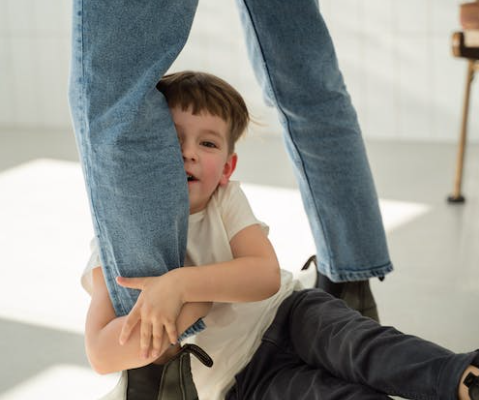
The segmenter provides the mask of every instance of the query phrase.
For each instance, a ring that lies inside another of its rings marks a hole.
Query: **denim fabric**
[[[345,303],[318,289],[295,292],[282,303],[273,322],[263,337],[262,343],[250,362],[236,377],[236,384],[225,397],[229,400],[254,400],[258,399],[311,400],[389,399],[388,394],[409,399],[436,400],[457,400],[457,390],[460,378],[466,367],[479,361],[479,353],[456,354],[435,344],[413,336],[403,334],[392,327],[384,327],[348,308]]]
[[[95,232],[100,242],[101,258],[107,286],[117,315],[125,315],[133,307],[139,292],[122,288],[115,283],[115,276],[145,276],[160,275],[183,264],[185,254],[189,208],[187,187],[182,157],[173,123],[164,98],[155,88],[157,82],[178,55],[187,39],[197,5],[197,0],[172,1],[74,0],[73,15],[73,50],[71,68],[70,101],[76,137],[91,207]]]
[[[182,264],[185,252],[188,210],[187,188],[176,134],[164,98],[155,89],[156,82],[167,70],[182,48],[188,36],[197,6],[197,0],[174,1],[170,0],[74,0],[73,23],[73,51],[71,68],[70,97],[73,121],[93,217],[94,228],[99,240],[106,283],[117,315],[125,315],[135,303],[138,292],[119,287],[115,282],[115,276],[136,276],[159,275]],[[377,199],[355,113],[340,74],[331,41],[315,0],[286,1],[282,0],[246,0],[239,3],[251,59],[268,101],[277,107],[286,133],[285,140],[296,169],[305,205],[316,241],[320,270],[334,280],[352,280],[384,275],[391,270]]]
[[[237,0],[251,61],[258,80],[263,89],[266,102],[276,107],[283,127],[286,147],[294,165],[305,208],[310,222],[317,250],[319,270],[333,281],[350,281],[385,275],[392,270],[376,193],[355,111],[339,70],[333,44],[319,10],[317,0],[286,1],[282,0]]]

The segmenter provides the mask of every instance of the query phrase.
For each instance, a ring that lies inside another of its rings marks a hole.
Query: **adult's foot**
[[[351,308],[358,311],[363,315],[379,322],[379,317],[375,300],[371,290],[369,280],[354,281],[348,282],[332,282],[329,278],[318,271],[317,266],[316,256],[312,255],[306,262],[302,269],[307,269],[311,267],[311,265],[316,269],[317,277],[315,287],[321,289],[335,297],[342,300]]]

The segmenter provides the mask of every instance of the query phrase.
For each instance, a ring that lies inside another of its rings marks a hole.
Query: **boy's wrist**
[[[186,267],[181,267],[173,270],[169,272],[170,276],[172,280],[171,284],[175,287],[175,291],[177,292],[180,297],[180,299],[183,304],[187,302],[186,295],[185,283],[187,278],[187,274],[185,274],[185,268],[188,268]]]

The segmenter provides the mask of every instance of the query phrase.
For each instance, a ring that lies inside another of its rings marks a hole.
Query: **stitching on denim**
[[[95,210],[93,193],[92,188],[92,175],[90,165],[90,147],[88,141],[84,139],[87,135],[88,129],[87,110],[86,112],[87,84],[85,70],[85,61],[84,57],[86,36],[84,28],[85,23],[84,0],[77,0],[73,5],[73,20],[72,39],[74,39],[72,46],[72,63],[76,64],[77,75],[73,76],[74,79],[72,83],[73,87],[75,100],[75,110],[79,132],[76,132],[82,166],[83,171],[86,183],[86,189],[91,205],[92,210]],[[109,284],[108,286],[115,308],[115,312],[125,313],[125,308],[123,304],[118,304],[118,294],[115,285]],[[100,227],[96,213],[92,212],[92,219],[97,231],[97,236],[101,236]],[[111,283],[111,279],[107,280]]]
[[[93,182],[90,164],[91,160],[89,156],[91,152],[90,142],[84,138],[88,133],[89,127],[87,114],[87,107],[86,100],[88,97],[88,88],[90,83],[85,73],[85,64],[84,60],[86,36],[84,28],[85,24],[84,0],[78,0],[80,5],[79,9],[81,19],[80,34],[80,45],[81,49],[80,54],[80,72],[82,85],[79,91],[79,104],[81,104],[82,115],[80,131],[81,147],[83,152],[85,176],[86,180],[91,183],[86,185],[91,203],[92,210],[96,210],[94,194],[92,188]],[[120,308],[117,310],[122,316],[127,313],[125,305],[118,293],[119,289],[117,288],[113,279],[108,274],[104,274],[110,283],[108,286],[115,308]],[[101,224],[99,222],[96,212],[92,212],[92,214],[99,237],[103,236]]]
[[[392,269],[392,263],[389,261],[385,263],[378,266],[374,266],[370,268],[372,268],[375,270],[381,270],[385,268],[388,269],[389,267],[391,271]],[[347,269],[343,268],[342,271],[342,272],[347,273],[355,273],[360,272],[353,269]],[[374,276],[375,272],[373,271],[368,271],[368,273],[371,272]],[[382,274],[378,272],[376,276],[380,276]]]

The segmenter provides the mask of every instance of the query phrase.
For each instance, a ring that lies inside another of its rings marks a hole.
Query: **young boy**
[[[178,347],[168,345],[198,319],[203,317],[207,329],[183,341],[196,343],[214,359],[214,365],[210,370],[193,360],[191,371],[201,400],[232,399],[386,399],[388,394],[415,399],[479,399],[471,395],[479,386],[479,353],[456,354],[424,340],[403,334],[390,327],[384,327],[350,309],[342,302],[319,290],[303,290],[288,272],[280,270],[273,248],[267,238],[267,227],[256,219],[238,183],[229,181],[238,161],[233,146],[248,124],[248,111],[240,95],[227,83],[209,74],[185,72],[164,77],[157,86],[168,102],[181,146],[190,199],[190,213],[186,265],[158,277],[118,278],[119,285],[141,291],[137,304],[127,317],[116,318],[101,271],[96,246],[82,280],[92,297],[86,325],[86,349],[93,368],[101,373],[126,370],[119,385],[109,397],[132,400],[170,398],[162,395],[168,376],[163,367],[151,368],[139,378],[134,371],[152,363],[169,365],[178,359]],[[209,360],[198,348],[187,345],[183,347],[207,364]],[[188,395],[180,394],[178,398],[196,398],[190,386]],[[154,388],[141,393],[146,386]],[[184,377],[189,378],[187,367]]]

